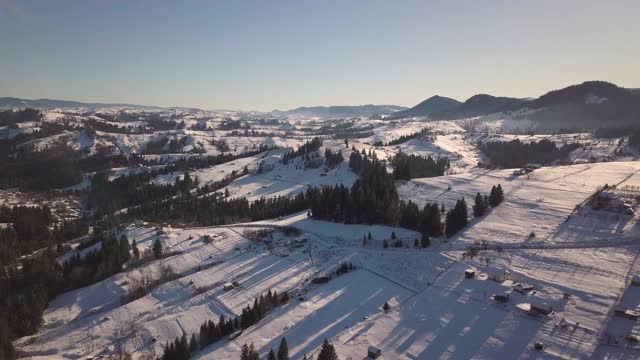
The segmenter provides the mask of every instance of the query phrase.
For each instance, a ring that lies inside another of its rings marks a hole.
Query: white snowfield
[[[346,225],[310,219],[305,212],[253,223],[183,229],[130,224],[124,231],[130,241],[135,239],[141,252],[149,252],[154,241],[159,238],[169,256],[133,267],[93,285],[63,294],[49,304],[41,331],[14,342],[22,357],[30,359],[61,359],[114,358],[121,349],[137,359],[160,357],[164,344],[184,334],[196,334],[204,321],[233,316],[267,291],[290,292],[291,301],[269,312],[265,317],[233,340],[223,339],[193,354],[194,359],[238,359],[242,344],[254,343],[262,358],[286,336],[292,359],[315,358],[325,337],[334,344],[341,359],[365,359],[369,345],[381,349],[381,359],[640,359],[640,322],[624,316],[624,310],[640,311],[640,279],[633,280],[640,272],[640,233],[637,214],[640,198],[640,164],[626,139],[595,140],[591,134],[518,137],[525,142],[547,138],[557,143],[570,142],[590,143],[570,154],[569,165],[543,167],[525,175],[513,175],[514,169],[485,170],[476,166],[485,160],[476,142],[514,139],[514,135],[494,134],[498,128],[529,126],[499,114],[478,119],[491,133],[466,132],[468,121],[381,120],[353,119],[356,127],[376,126],[372,136],[348,141],[326,139],[318,152],[322,158],[325,148],[342,152],[346,161],[334,167],[305,168],[300,158],[281,164],[282,154],[309,139],[304,132],[322,128],[321,119],[291,119],[280,125],[257,123],[256,130],[289,134],[285,136],[230,137],[222,131],[176,131],[174,135],[203,143],[207,155],[220,153],[208,141],[223,138],[235,154],[265,144],[284,148],[189,172],[203,185],[224,179],[234,171],[249,170],[226,187],[232,197],[247,197],[251,202],[261,197],[294,196],[312,186],[343,184],[349,188],[358,178],[348,167],[349,149],[374,151],[379,159],[388,160],[398,152],[449,158],[452,166],[446,176],[395,182],[401,199],[423,205],[429,202],[451,208],[460,197],[469,205],[469,225],[451,238],[433,238],[428,249],[412,247],[421,234],[407,229],[377,225]],[[477,193],[486,194],[498,183],[504,188],[505,200],[480,218],[473,218],[471,207]],[[161,134],[110,134],[110,140],[122,153],[142,151],[146,143]],[[137,300],[127,298],[128,291],[141,280],[158,279],[170,267],[174,275]],[[237,119],[242,115],[232,112],[187,114],[186,125],[202,122],[214,127],[226,118]],[[398,145],[374,147],[373,142],[387,142],[431,127],[433,139],[417,138]],[[352,263],[356,270],[334,277],[328,283],[314,284],[311,279],[333,272],[343,261]],[[594,206],[595,194],[606,185],[614,201],[603,207]],[[273,232],[270,243],[253,240],[252,232],[261,228]],[[152,182],[158,184],[173,182],[184,173],[158,175]],[[56,121],[65,116],[83,116],[51,110],[45,121]],[[382,248],[393,232],[405,246]],[[89,150],[96,144],[81,142],[76,132],[70,140]],[[300,234],[284,236],[282,227],[297,228]],[[176,158],[185,154],[160,154],[146,156]],[[240,285],[225,291],[224,284],[235,282]],[[126,174],[136,170],[123,168],[113,174]],[[474,270],[473,278],[465,278],[465,270]],[[523,294],[512,290],[528,288]],[[381,309],[387,301],[390,310]]]

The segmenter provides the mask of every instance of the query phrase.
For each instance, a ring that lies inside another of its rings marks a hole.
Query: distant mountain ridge
[[[551,91],[534,100],[525,103],[521,108],[528,109],[537,109],[535,113],[528,115],[529,119],[536,121],[540,126],[552,128],[563,127],[589,128],[625,125],[640,125],[640,91],[619,87],[614,84],[602,81],[588,81],[581,84],[566,87],[562,89]]]
[[[46,99],[34,99],[34,100],[11,97],[0,97],[0,108],[22,108],[26,107],[42,109],[43,108],[80,108],[95,109],[113,107],[117,107],[156,111],[169,109],[164,107],[118,103],[90,103],[66,100]]]
[[[452,109],[461,105],[462,103],[454,99],[437,95],[435,95],[425,100],[414,107],[402,111],[398,111],[390,116],[395,119],[418,116],[430,116],[435,113],[443,112]]]
[[[366,104],[368,105],[344,106],[326,106],[300,107],[285,111],[275,110],[271,113],[278,116],[300,116],[333,118],[340,118],[364,116],[383,115],[389,115],[408,108],[395,105],[380,105]]]
[[[516,107],[527,102],[528,100],[508,97],[497,97],[486,94],[479,94],[471,97],[459,105],[451,109],[432,114],[431,118],[438,120],[444,120],[464,118],[475,117],[489,114],[501,111],[501,110]]]
[[[486,94],[474,95],[462,103],[455,104],[455,100],[444,103],[445,108],[438,111],[434,109],[433,104],[437,104],[447,98],[439,96],[432,97],[409,109],[392,114],[392,118],[398,118],[418,116],[427,117],[432,120],[448,120],[470,118],[501,112],[511,114],[518,118],[526,117],[537,122],[543,127],[562,127],[591,128],[600,126],[635,123],[640,122],[640,91],[636,89],[626,89],[604,81],[586,81],[586,82],[551,91],[535,99],[528,98],[524,99],[508,97],[498,97]],[[532,114],[526,110],[536,110]]]

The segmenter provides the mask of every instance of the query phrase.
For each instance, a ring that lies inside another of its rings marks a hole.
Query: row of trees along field
[[[242,315],[227,319],[222,314],[216,324],[213,320],[207,320],[200,326],[200,330],[198,334],[192,334],[188,341],[187,334],[183,333],[181,337],[177,337],[173,342],[165,344],[163,354],[160,360],[188,360],[193,353],[234,333],[248,328],[263,319],[268,312],[281,305],[287,303],[290,299],[286,291],[281,294],[269,290],[268,292],[255,299],[253,305],[248,305],[242,309]],[[281,342],[279,351],[280,359],[288,359],[288,348],[285,338]]]
[[[574,143],[570,144],[566,144],[559,147],[553,142],[545,139],[536,142],[535,141],[527,143],[522,142],[518,139],[507,142],[488,142],[484,144],[479,144],[479,148],[489,157],[494,164],[502,167],[509,168],[521,167],[528,163],[548,164],[556,160],[563,159],[572,151],[581,147],[582,145]]]
[[[0,293],[6,295],[0,296],[0,359],[15,359],[15,352],[11,344],[12,339],[33,334],[39,329],[43,321],[42,317],[49,301],[59,294],[100,281],[122,270],[122,265],[130,259],[132,251],[135,257],[136,251],[130,248],[128,239],[124,237],[117,239],[114,235],[102,230],[100,226],[95,226],[94,230],[96,241],[102,243],[98,250],[91,251],[81,257],[77,254],[68,258],[62,265],[56,259],[65,250],[61,247],[48,246],[37,256],[21,260],[21,266],[15,264],[0,267]],[[67,241],[81,234],[68,232],[62,241]],[[53,239],[62,235],[50,234]]]
[[[318,354],[317,360],[339,360],[335,347],[325,338]],[[282,338],[277,355],[272,349],[268,352],[266,360],[289,360],[290,358],[288,353],[288,349],[285,338]],[[249,344],[251,345],[244,344],[241,348],[240,360],[260,360],[260,356],[253,343]],[[306,354],[304,354],[301,360],[306,360],[308,359]]]
[[[401,201],[394,185],[394,177],[386,171],[385,165],[373,156],[368,156],[362,152],[352,151],[350,158],[350,168],[359,174],[359,179],[349,188],[342,185],[309,188],[306,192],[289,197],[262,198],[252,202],[244,198],[225,199],[218,196],[203,196],[197,193],[183,192],[178,196],[158,201],[151,199],[142,201],[141,205],[133,207],[123,216],[159,222],[173,221],[197,224],[204,226],[226,224],[241,221],[257,221],[290,214],[307,209],[314,218],[350,224],[379,224],[403,227],[421,232],[424,237],[442,235],[445,228],[441,217],[444,212],[437,204],[428,203],[421,207],[410,201]],[[459,210],[451,216],[450,229],[446,234],[450,236],[467,224],[463,221],[460,227],[454,219],[467,213]],[[462,202],[457,208],[466,207],[466,203]]]

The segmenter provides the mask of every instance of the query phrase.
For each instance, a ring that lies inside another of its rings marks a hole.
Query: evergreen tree
[[[163,249],[162,244],[159,238],[156,238],[156,239],[153,245],[153,253],[156,259],[160,259],[161,258],[163,253]]]
[[[273,348],[270,348],[267,358],[267,360],[277,360],[275,353],[274,354]]]
[[[197,351],[198,349],[198,343],[195,334],[192,334],[189,345],[189,349],[190,353],[193,353]]]
[[[489,198],[489,203],[492,207],[496,207],[497,206],[503,201],[504,197],[503,189],[502,188],[500,184],[497,185],[499,186],[493,186],[490,193]]]
[[[397,237],[395,233],[396,232],[392,232],[391,234],[391,238],[392,240],[396,240],[397,238]]]
[[[430,245],[430,239],[428,235],[424,234],[423,234],[421,239],[420,246],[423,248],[429,247]]]
[[[281,341],[279,346],[277,359],[280,360],[289,360],[289,356],[288,345],[285,337],[283,337]]]
[[[337,360],[339,359],[336,351],[333,345],[325,338],[325,339],[321,347],[317,360]]]
[[[474,216],[477,217],[484,215],[489,206],[489,202],[486,196],[484,196],[479,193],[478,192],[474,202],[473,209]]]
[[[140,257],[139,248],[138,250],[137,244],[135,239],[133,239],[132,246],[132,252],[135,259],[138,260]]]
[[[123,234],[120,239],[119,244],[119,253],[123,262],[127,262],[130,258],[129,247],[129,243],[127,237]]]
[[[504,199],[504,193],[500,183],[497,187],[496,189],[498,204],[500,204]]]
[[[243,360],[259,360],[259,353],[255,350],[255,346],[252,342],[249,347],[245,344],[244,344],[241,349],[241,355],[240,359]]]
[[[458,200],[454,208],[448,211],[446,217],[446,236],[450,237],[466,226],[468,222],[468,211],[466,203],[463,197],[462,199]]]
[[[0,315],[0,359],[12,360],[16,359],[16,353],[12,343],[10,340],[12,337],[9,330],[9,327],[5,319]]]

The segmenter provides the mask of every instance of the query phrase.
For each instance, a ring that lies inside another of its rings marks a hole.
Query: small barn
[[[513,290],[514,290],[524,295],[525,294],[533,290],[534,288],[535,287],[531,284],[527,283],[517,283],[513,285]]]
[[[511,291],[508,290],[503,292],[495,294],[494,295],[493,297],[496,302],[504,303],[508,302],[510,297]]]
[[[512,279],[510,271],[505,269],[498,268],[492,267],[487,267],[486,270],[488,278],[489,279],[494,281],[501,282]]]
[[[633,310],[624,308],[618,308],[614,309],[614,316],[625,318],[634,321],[639,321],[640,319],[640,311]]]
[[[377,359],[381,354],[381,350],[373,346],[369,346],[367,352],[368,358],[373,359]]]
[[[234,289],[234,285],[231,283],[226,283],[223,285],[223,289],[226,291],[228,291]]]
[[[540,301],[532,301],[530,304],[530,310],[541,314],[548,315],[553,311],[552,306],[544,302]]]
[[[466,269],[464,273],[466,279],[471,279],[475,277],[475,269]]]

